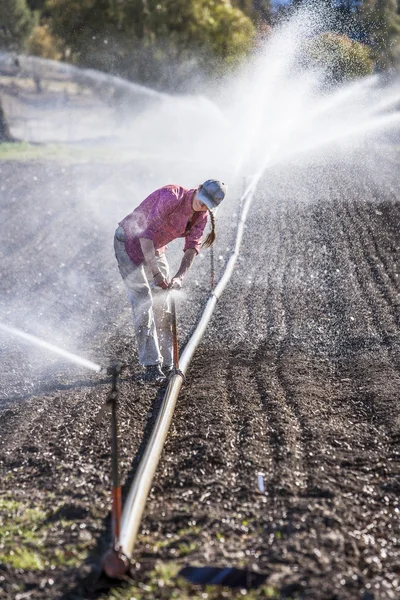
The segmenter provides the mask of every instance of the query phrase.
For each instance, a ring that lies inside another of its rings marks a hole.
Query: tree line
[[[0,4],[0,48],[17,52],[27,52],[48,58],[65,60],[84,67],[94,68],[166,89],[179,89],[183,91],[197,73],[209,74],[222,73],[238,64],[279,21],[303,4],[329,5],[335,16],[331,32],[312,47],[311,56],[318,62],[325,53],[336,60],[336,72],[345,71],[352,60],[357,66],[349,75],[365,74],[374,65],[381,70],[400,65],[400,0],[293,0],[284,6],[272,4],[270,0],[4,0]]]
[[[332,8],[335,18],[335,26],[338,31],[347,34],[350,38],[365,44],[370,48],[372,57],[378,70],[384,70],[388,68],[400,66],[400,0],[292,0],[291,7],[298,7],[305,4],[326,5]]]

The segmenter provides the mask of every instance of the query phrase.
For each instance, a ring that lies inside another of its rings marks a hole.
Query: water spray
[[[95,363],[70,352],[66,351],[33,335],[11,326],[0,323],[0,329],[6,333],[19,338],[35,346],[49,351],[55,353],[71,362],[87,368],[97,372],[104,372],[107,370]]]

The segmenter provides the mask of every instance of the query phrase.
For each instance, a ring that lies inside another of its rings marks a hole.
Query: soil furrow
[[[156,597],[165,597],[152,578],[151,570],[158,561],[165,565],[235,566],[265,572],[266,582],[278,597],[306,600],[396,600],[399,595],[399,428],[400,350],[398,342],[397,265],[400,214],[394,180],[380,190],[378,205],[372,178],[360,183],[363,173],[316,165],[308,169],[292,163],[281,171],[271,169],[261,183],[249,216],[238,264],[190,367],[151,491],[134,556],[134,577]],[[6,365],[0,377],[8,407],[2,406],[0,455],[6,502],[17,502],[19,511],[40,507],[44,519],[35,551],[42,561],[30,570],[13,566],[12,561],[0,567],[5,599],[27,592],[32,600],[99,597],[100,591],[87,591],[81,581],[109,543],[110,434],[107,413],[98,424],[95,419],[108,394],[110,379],[84,375],[65,366],[36,369],[44,359],[5,340],[1,350]],[[45,242],[34,221],[16,270],[19,279],[31,282],[27,291],[12,278],[2,280],[27,321],[37,319],[33,306],[25,308],[26,293],[49,299],[42,309],[54,318],[57,300],[46,288],[61,280],[70,291],[59,326],[74,327],[81,352],[102,362],[115,356],[131,365],[122,378],[119,408],[122,477],[125,498],[159,408],[161,395],[155,388],[139,386],[133,377],[138,371],[129,311],[110,246],[107,251],[97,239],[82,243],[82,263],[71,246],[64,261],[54,247],[43,261],[43,281],[31,275],[35,238]],[[186,340],[209,293],[209,256],[202,254],[187,280],[178,307],[180,341]],[[218,275],[226,262],[236,220],[226,213],[219,220],[216,257]],[[40,205],[39,191],[20,186],[22,165],[9,174],[9,194],[19,193],[22,212],[33,201]],[[49,204],[65,208],[65,198],[51,195],[58,170],[46,174],[42,166],[41,193]],[[55,257],[78,273],[85,269],[88,285],[80,295],[80,280],[52,272]],[[63,186],[71,176],[87,178],[85,165],[60,177]],[[15,253],[5,254],[5,266],[14,273]],[[26,177],[36,176],[39,166],[23,166]],[[83,264],[98,249],[97,264]],[[4,248],[13,247],[11,231]]]
[[[395,339],[398,334],[398,325],[399,315],[396,309],[396,301],[398,298],[398,291],[393,292],[391,288],[387,283],[382,275],[379,258],[376,252],[376,245],[368,232],[368,228],[364,214],[367,211],[363,211],[363,218],[361,218],[359,213],[355,212],[353,206],[349,204],[346,207],[348,218],[348,238],[351,242],[353,246],[353,250],[362,260],[361,264],[365,266],[368,270],[365,269],[360,276],[363,283],[363,288],[368,296],[372,308],[375,300],[375,308],[374,313],[378,315],[385,315],[385,323],[380,324],[380,328],[386,339]],[[369,289],[368,280],[375,289],[377,293]]]

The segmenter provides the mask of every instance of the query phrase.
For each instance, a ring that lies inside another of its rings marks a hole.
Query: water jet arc
[[[93,362],[58,347],[31,334],[29,334],[14,327],[0,323],[0,330],[8,334],[21,339],[35,346],[49,351],[55,353],[71,362],[87,368],[94,371],[99,372],[103,370],[101,366]]]

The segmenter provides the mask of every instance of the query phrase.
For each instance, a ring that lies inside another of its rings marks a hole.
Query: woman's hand
[[[180,266],[174,277],[173,277],[170,285],[170,289],[181,290],[183,280],[186,274],[194,260],[194,259],[197,254],[196,250],[192,248],[188,248],[184,253]]]
[[[153,277],[154,284],[159,287],[166,290],[170,287],[168,280],[165,278],[161,272],[157,272]]]
[[[170,285],[170,289],[180,290],[182,286],[183,278],[181,277],[176,276],[174,277],[173,277]]]

